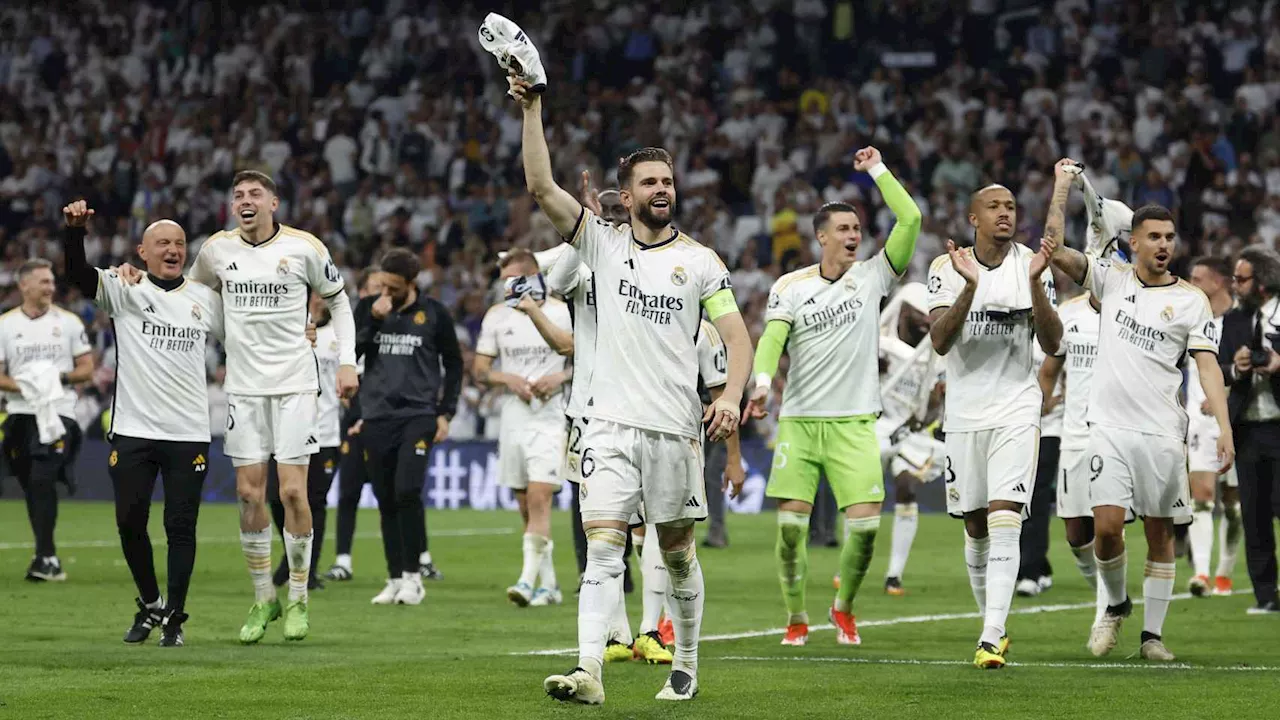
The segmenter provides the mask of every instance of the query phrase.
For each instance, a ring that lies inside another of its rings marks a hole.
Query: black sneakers
[[[421,566],[420,573],[423,580],[443,580],[443,574],[435,567],[433,563],[427,563]]]
[[[1271,600],[1264,603],[1260,603],[1254,607],[1248,609],[1246,614],[1253,615],[1259,615],[1280,614],[1280,604],[1275,600]]]
[[[160,625],[165,617],[165,610],[161,608],[151,609],[138,597],[136,603],[139,609],[135,616],[131,627],[124,636],[123,641],[129,644],[138,644],[144,642],[148,637],[153,628]]]
[[[65,581],[66,575],[56,557],[38,557],[34,557],[25,575],[25,579],[32,582]]]
[[[181,625],[190,617],[185,613],[175,609],[166,613],[161,628],[161,638],[159,642],[160,647],[181,647],[185,644]]]

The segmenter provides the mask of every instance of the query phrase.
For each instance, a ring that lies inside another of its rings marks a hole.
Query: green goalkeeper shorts
[[[812,503],[815,498],[821,474],[825,473],[840,510],[856,504],[884,501],[884,480],[879,443],[875,430],[876,420],[873,415],[837,419],[783,418],[779,422],[771,472],[766,491],[768,497],[783,500],[796,500]]]

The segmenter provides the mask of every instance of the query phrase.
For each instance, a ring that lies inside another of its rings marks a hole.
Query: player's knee
[[[601,581],[620,577],[625,569],[623,557],[626,543],[626,532],[613,528],[592,527],[585,530],[587,542],[587,569],[583,580]]]
[[[181,546],[190,547],[194,546],[196,542],[196,519],[194,515],[165,514],[164,525],[169,547],[177,547]]]
[[[810,516],[806,514],[783,511],[777,511],[777,519],[779,530],[779,546],[785,552],[794,553],[796,549],[807,542],[809,532]]]
[[[294,485],[287,486],[282,484],[280,488],[279,497],[281,503],[288,507],[297,507],[307,503],[307,499],[305,490]]]
[[[678,551],[684,548],[693,546],[694,540],[694,520],[678,520],[656,526],[660,548],[664,552]]]
[[[256,505],[266,503],[266,490],[265,485],[260,485],[242,482],[237,482],[237,497],[242,504],[251,504]]]
[[[672,579],[677,583],[687,578],[692,574],[697,561],[694,544],[690,543],[677,549],[669,550],[664,549],[662,554],[664,562]]]

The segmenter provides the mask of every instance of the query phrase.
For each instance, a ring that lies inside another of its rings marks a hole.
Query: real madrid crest
[[[686,284],[688,277],[685,269],[681,266],[676,266],[672,272],[671,277],[671,281],[678,286],[682,286]]]
[[[55,324],[52,329],[52,336],[58,338],[62,335],[61,327]]]
[[[277,267],[277,273],[282,276],[287,275],[290,271],[288,260],[285,258],[281,258]]]
[[[413,315],[413,323],[416,325],[423,325],[426,321],[426,317],[425,312],[420,310]]]
[[[193,319],[197,321],[201,320],[202,316],[198,305],[193,304],[192,310],[191,312]]]
[[[1174,310],[1172,306],[1167,306],[1161,311],[1160,315],[1161,319],[1166,322],[1171,322],[1174,317]]]

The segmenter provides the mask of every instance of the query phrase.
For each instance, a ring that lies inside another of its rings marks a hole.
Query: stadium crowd
[[[320,13],[301,0],[261,3],[252,13],[230,12],[211,1],[78,0],[40,8],[8,3],[0,13],[0,309],[18,304],[15,270],[29,256],[59,260],[60,207],[83,196],[96,211],[87,243],[89,262],[102,266],[130,260],[142,229],[155,218],[172,217],[186,227],[193,255],[208,234],[234,225],[226,203],[229,178],[240,168],[266,171],[279,183],[283,221],[314,233],[329,246],[353,290],[357,274],[388,247],[410,247],[422,257],[421,289],[453,309],[468,363],[485,309],[496,300],[496,254],[511,247],[542,249],[558,240],[525,191],[520,163],[521,113],[475,35],[485,11],[503,12],[534,36],[555,84],[546,121],[561,184],[576,188],[585,169],[599,188],[613,183],[617,158],[646,145],[666,146],[676,158],[681,228],[718,251],[732,269],[736,293],[753,335],[761,332],[767,290],[778,275],[817,261],[810,216],[825,201],[844,200],[859,207],[869,234],[881,240],[893,221],[865,174],[853,172],[853,151],[871,143],[881,148],[925,214],[911,278],[920,280],[947,238],[967,240],[966,203],[972,189],[997,181],[1017,193],[1021,238],[1033,244],[1043,228],[1058,157],[1081,158],[1098,192],[1134,205],[1155,201],[1177,210],[1181,232],[1178,270],[1197,254],[1230,254],[1251,243],[1275,244],[1280,235],[1280,18],[1276,0],[1181,3],[1063,0],[1047,3],[1008,1],[695,0],[676,5],[615,0],[553,0],[485,6],[406,0],[364,0]],[[84,318],[103,360],[96,381],[81,397],[80,424],[92,432],[111,392],[111,324],[72,287],[60,302]],[[497,436],[493,397],[467,381],[452,437]],[[1068,238],[1084,237],[1078,196],[1068,209]],[[209,381],[216,386],[222,370],[212,355]]]

